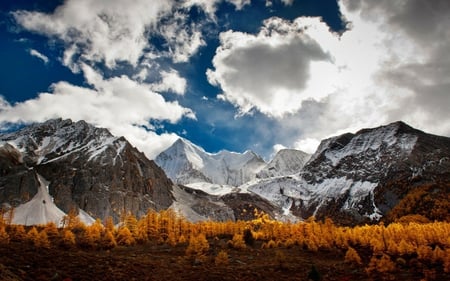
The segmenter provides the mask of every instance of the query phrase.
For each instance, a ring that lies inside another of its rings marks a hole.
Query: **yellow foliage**
[[[106,229],[103,234],[102,238],[101,239],[101,244],[103,248],[109,249],[113,248],[117,246],[117,243],[113,233],[108,229]]]
[[[396,267],[395,264],[388,255],[384,254],[383,254],[379,260],[376,256],[372,256],[372,257],[366,270],[369,274],[375,271],[382,273],[387,273],[395,271]]]
[[[235,249],[239,249],[241,250],[246,248],[246,246],[245,242],[243,238],[243,235],[239,234],[235,234],[232,239],[232,240],[227,243],[231,246],[231,247]]]
[[[2,226],[4,225],[0,226],[0,245],[8,244],[10,240],[8,233],[6,231],[4,226]]]
[[[227,252],[223,250],[221,250],[215,258],[215,260],[214,261],[216,266],[227,266],[229,263],[229,258]]]
[[[76,245],[75,235],[73,233],[70,229],[65,229],[64,231],[63,229],[62,240],[61,242],[63,246],[70,248]]]
[[[355,249],[351,247],[349,247],[345,255],[345,261],[349,263],[357,265],[361,265],[362,263],[361,259],[359,255]]]
[[[132,235],[132,234],[129,229],[125,226],[124,226],[120,228],[119,229],[116,238],[117,243],[118,245],[127,246],[133,245],[135,244],[135,240]]]
[[[206,254],[209,249],[209,244],[204,234],[200,234],[197,236],[191,236],[189,242],[188,246],[186,250],[186,255],[189,256],[201,256],[205,254]]]

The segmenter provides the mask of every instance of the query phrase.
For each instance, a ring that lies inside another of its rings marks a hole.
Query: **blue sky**
[[[85,0],[43,1],[7,1],[0,2],[0,126],[3,131],[13,126],[59,117],[85,121],[110,129],[113,134],[123,135],[152,159],[181,135],[212,153],[224,149],[241,152],[250,148],[267,159],[279,148],[290,147],[313,152],[321,139],[342,133],[402,120],[425,131],[450,136],[450,60],[448,54],[450,47],[450,5],[448,1],[412,0],[408,1],[330,0],[189,0],[171,1],[161,0],[111,1]]]

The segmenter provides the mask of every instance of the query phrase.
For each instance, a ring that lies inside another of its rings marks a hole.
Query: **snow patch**
[[[38,190],[37,194],[28,202],[20,205],[16,208],[12,210],[13,212],[12,224],[31,225],[39,225],[46,224],[50,222],[54,222],[58,226],[62,226],[62,219],[66,214],[56,206],[53,202],[53,198],[49,195],[48,190],[48,183],[42,176],[38,175],[38,179],[40,184]]]

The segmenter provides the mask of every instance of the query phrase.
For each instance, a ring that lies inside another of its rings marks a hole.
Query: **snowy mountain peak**
[[[307,162],[310,159],[311,155],[299,150],[291,149],[283,149],[278,151],[274,158],[269,162],[265,168],[260,171],[257,175],[257,177],[262,178],[274,177],[291,175],[299,173],[303,167]]]
[[[2,135],[0,145],[7,143],[15,147],[21,152],[28,155],[28,161],[36,163],[43,163],[56,160],[61,157],[65,157],[73,153],[81,151],[87,151],[90,155],[89,160],[93,160],[101,155],[109,148],[115,150],[118,154],[125,144],[125,139],[114,137],[107,129],[97,128],[83,121],[73,122],[69,119],[65,120],[61,119],[53,119],[43,123],[30,125],[16,132]]]
[[[238,186],[245,182],[254,179],[257,172],[265,166],[264,160],[253,152],[249,151],[242,153],[232,152],[224,150],[216,153],[208,153],[202,148],[185,139],[179,138],[173,145],[156,157],[155,162],[165,171],[169,178],[178,183],[183,184],[189,184],[203,182],[225,185]]]
[[[400,121],[384,126],[371,129],[363,129],[354,134],[349,133],[323,140],[314,154],[311,158],[311,162],[317,160],[320,156],[324,156],[335,166],[345,157],[363,154],[373,154],[377,152],[384,151],[400,156],[409,154],[412,150],[417,140],[417,132],[420,132]]]

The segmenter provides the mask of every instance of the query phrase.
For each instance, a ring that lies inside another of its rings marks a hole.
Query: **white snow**
[[[321,183],[310,184],[300,177],[292,176],[288,177],[282,177],[265,179],[250,185],[244,186],[248,191],[256,194],[276,204],[284,210],[290,209],[292,202],[288,199],[301,200],[306,208],[313,204],[317,204],[316,211],[325,203],[332,199],[337,199],[349,192],[349,196],[347,200],[344,204],[343,209],[353,209],[358,207],[357,205],[360,201],[370,195],[373,201],[373,192],[377,184],[365,181],[354,181],[344,177],[324,179]],[[380,213],[376,207],[373,202],[375,213]]]
[[[344,158],[351,155],[357,155],[369,150],[373,151],[377,151],[384,147],[391,149],[396,149],[405,154],[410,153],[417,141],[417,136],[408,134],[398,134],[399,125],[395,123],[389,125],[373,129],[353,136],[351,140],[348,144],[342,144],[341,148],[328,149],[331,143],[340,144],[336,141],[340,136],[327,139],[322,141],[318,149],[311,158],[313,160],[315,159],[324,152],[326,157],[330,160],[333,166],[335,166]]]
[[[49,222],[54,222],[56,225],[61,226],[62,219],[66,214],[55,205],[52,198],[49,194],[47,190],[48,183],[42,176],[38,175],[38,179],[40,184],[38,190],[37,194],[28,202],[19,206],[13,210],[13,217],[12,222],[13,224],[32,225],[38,225],[45,224]]]
[[[43,225],[52,222],[58,226],[62,226],[62,221],[66,214],[53,203],[53,199],[48,192],[48,186],[49,182],[44,179],[41,175],[38,175],[39,185],[38,191],[34,197],[28,202],[20,205],[12,210],[13,212],[12,224],[29,225]],[[82,222],[89,225],[92,224],[95,220],[80,208],[79,217]]]
[[[216,184],[205,182],[198,182],[194,183],[188,184],[185,185],[193,189],[200,190],[209,194],[214,195],[219,195],[217,196],[228,194],[238,190],[237,188],[229,185],[224,185]]]
[[[311,155],[299,150],[291,149],[281,149],[275,156],[257,175],[259,178],[263,178],[292,175],[300,172],[303,167],[308,161],[310,159]]]
[[[180,184],[188,184],[206,182],[222,185],[238,186],[256,177],[256,173],[262,169],[266,164],[259,156],[250,151],[239,153],[227,151],[221,151],[217,153],[209,153],[185,139],[180,138],[170,147],[159,155],[155,160],[158,165],[165,171],[169,178]]]

